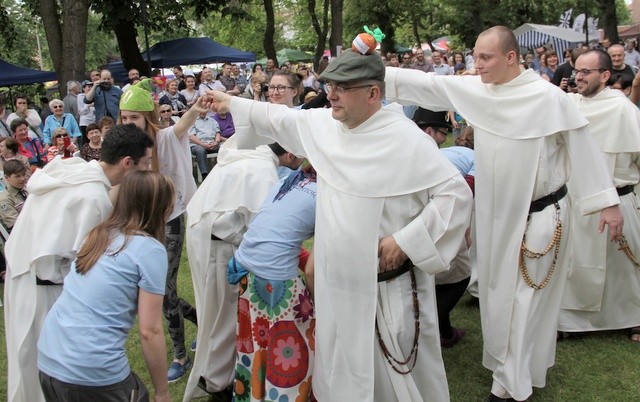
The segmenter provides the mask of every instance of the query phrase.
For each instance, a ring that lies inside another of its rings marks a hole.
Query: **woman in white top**
[[[186,88],[180,91],[180,92],[185,98],[187,102],[187,107],[191,107],[196,101],[200,95],[198,89],[196,89],[196,80],[194,76],[188,75],[185,79]]]
[[[302,83],[303,87],[308,87],[312,88],[316,93],[320,88],[320,84],[317,78],[317,74],[313,71],[308,69],[306,65],[302,64],[298,68],[298,72],[302,77]]]
[[[191,362],[186,353],[184,334],[184,317],[196,324],[196,316],[195,309],[177,295],[177,278],[184,237],[184,214],[186,206],[195,192],[196,186],[192,173],[191,153],[189,145],[188,130],[194,123],[199,113],[209,111],[202,104],[202,97],[190,108],[175,125],[161,129],[158,125],[159,117],[150,93],[137,84],[131,86],[123,95],[120,102],[119,124],[134,124],[154,138],[155,144],[152,154],[152,170],[168,176],[172,179],[175,189],[175,203],[167,225],[167,250],[169,261],[169,267],[166,284],[166,291],[163,308],[168,322],[169,334],[173,342],[174,360],[169,370],[168,377],[170,382],[178,380],[191,367]]]
[[[90,124],[97,123],[95,119],[95,108],[93,104],[94,103],[88,104],[84,102],[85,94],[90,91],[93,84],[91,81],[85,80],[83,83],[83,89],[84,93],[79,94],[77,97],[78,110],[79,118],[79,122],[78,122],[83,138],[81,142],[83,144],[88,142],[87,133],[87,126]]]

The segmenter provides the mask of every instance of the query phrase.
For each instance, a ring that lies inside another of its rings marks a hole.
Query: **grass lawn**
[[[563,340],[558,344],[556,364],[548,373],[548,384],[546,388],[536,391],[530,401],[566,402],[571,401],[585,402],[608,401],[623,402],[640,400],[640,345],[631,343],[624,332],[616,331],[593,334],[579,338]],[[443,351],[449,384],[452,402],[478,402],[486,400],[491,384],[491,373],[481,365],[482,342],[477,301],[467,294],[451,315],[453,326],[464,328],[468,334],[456,347]],[[132,367],[151,389],[151,385],[139,346],[137,330],[133,330],[127,346]],[[179,281],[180,296],[192,303],[194,299],[190,275],[185,252],[183,256]],[[6,347],[3,329],[0,333],[0,367],[4,373],[0,380],[0,400],[6,400]],[[187,380],[186,376],[181,381],[170,385],[172,400],[181,402]],[[187,348],[195,336],[196,328],[186,320],[185,325]],[[4,314],[0,318],[4,327]],[[169,339],[167,335],[168,351],[170,348]]]

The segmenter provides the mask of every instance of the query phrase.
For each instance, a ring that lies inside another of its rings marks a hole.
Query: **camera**
[[[267,84],[261,84],[260,86],[262,94],[263,93],[267,93],[269,89],[269,85]]]
[[[567,83],[568,87],[573,88],[577,87],[576,80],[576,72],[574,71],[568,79]]]

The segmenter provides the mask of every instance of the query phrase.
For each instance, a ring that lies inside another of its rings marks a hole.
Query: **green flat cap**
[[[155,104],[149,91],[144,88],[144,85],[149,85],[144,81],[150,81],[150,79],[146,79],[138,83],[129,87],[122,95],[120,101],[120,110],[140,112],[147,112],[155,110]]]
[[[385,66],[380,56],[375,52],[368,55],[364,55],[351,49],[347,49],[337,57],[334,61],[330,62],[328,66],[320,76],[320,78],[326,81],[345,82],[353,81],[372,80],[384,81],[385,75]]]

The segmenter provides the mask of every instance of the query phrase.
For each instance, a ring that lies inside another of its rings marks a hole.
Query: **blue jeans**
[[[196,144],[190,144],[190,147],[192,155],[195,155],[197,164],[201,174],[207,174],[208,172],[207,158],[207,154],[218,152],[215,150],[208,151],[200,145]]]

